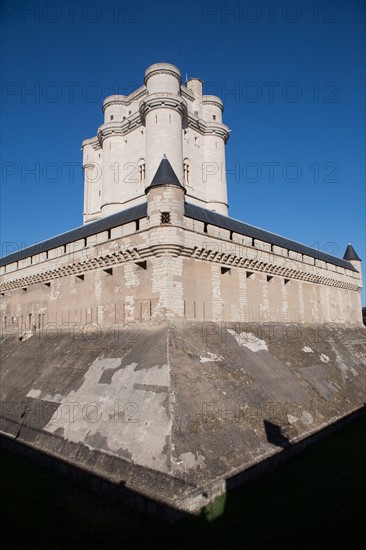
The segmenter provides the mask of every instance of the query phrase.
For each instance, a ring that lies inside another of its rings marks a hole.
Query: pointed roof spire
[[[149,186],[145,190],[145,194],[151,187],[155,187],[168,184],[177,186],[181,188],[185,191],[185,188],[181,184],[172,167],[168,159],[165,154],[164,155],[154,176]]]
[[[352,245],[349,243],[344,254],[343,260],[344,259],[350,261],[356,260],[357,261],[361,261],[361,260],[354,249]]]

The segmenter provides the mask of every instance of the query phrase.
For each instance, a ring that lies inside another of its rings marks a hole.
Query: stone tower
[[[163,156],[167,156],[177,178],[184,186],[189,202],[225,215],[228,213],[225,160],[225,144],[229,137],[229,129],[222,121],[223,103],[218,97],[202,94],[202,81],[196,78],[188,80],[186,86],[182,85],[180,71],[173,64],[159,63],[150,66],[145,73],[144,85],[127,96],[117,95],[107,97],[103,103],[104,123],[98,129],[97,136],[83,142],[83,164],[85,179],[84,224],[145,202],[145,189],[151,182]]]
[[[220,98],[202,95],[202,80],[192,79],[183,86],[178,68],[166,63],[153,65],[146,70],[144,85],[127,96],[111,96],[103,102],[105,119],[94,138],[83,142],[83,163],[85,171],[84,224],[36,244],[15,250],[0,260],[0,332],[2,336],[0,441],[9,448],[36,456],[71,473],[84,476],[135,505],[170,518],[195,511],[233,487],[315,440],[327,425],[332,430],[348,415],[361,413],[365,400],[364,386],[366,349],[365,328],[362,324],[360,292],[362,288],[361,260],[349,244],[342,259],[228,216],[225,173],[225,144],[230,132],[222,122],[222,104]]]

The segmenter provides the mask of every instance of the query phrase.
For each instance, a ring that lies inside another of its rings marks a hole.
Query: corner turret
[[[168,159],[165,153],[154,176],[145,191],[147,198],[147,212],[149,228],[153,230],[149,234],[149,240],[150,246],[158,249],[161,245],[169,245],[170,250],[174,255],[180,251],[184,241],[184,199],[186,191],[179,180]]]

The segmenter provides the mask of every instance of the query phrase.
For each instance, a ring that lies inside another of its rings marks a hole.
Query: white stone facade
[[[204,216],[212,210],[227,215],[226,181],[220,168],[216,174],[215,167],[225,166],[224,146],[229,132],[221,120],[222,104],[218,98],[202,95],[202,82],[197,79],[188,80],[187,87],[181,85],[179,70],[173,65],[157,64],[147,68],[144,86],[127,97],[115,96],[104,101],[105,123],[99,129],[97,138],[83,142],[85,171],[100,172],[101,177],[93,181],[86,177],[84,221],[92,223],[36,247],[1,260],[0,309],[2,329],[8,332],[32,330],[77,330],[93,325],[112,327],[135,323],[180,319],[221,322],[339,323],[353,325],[362,323],[360,291],[362,287],[361,261],[355,259],[350,262],[331,257],[320,259],[316,252],[282,239],[283,246],[260,240],[245,232],[246,225],[232,225],[233,231],[214,223],[201,221],[188,213],[194,204],[206,208]],[[174,181],[152,182],[165,153],[175,173]],[[120,181],[117,174],[124,170],[134,171],[135,182]],[[123,218],[130,207],[139,214]],[[207,166],[207,182],[202,176],[202,166]],[[226,218],[214,215],[225,227]]]
[[[179,69],[172,64],[158,63],[146,69],[144,85],[128,96],[116,95],[108,97],[103,102],[104,122],[98,129],[97,137],[83,141],[83,163],[85,178],[84,223],[89,222],[130,207],[145,201],[145,189],[152,179],[164,154],[166,154],[178,178],[186,187],[188,201],[227,215],[228,211],[226,184],[225,155],[225,144],[229,136],[229,128],[222,123],[223,103],[218,97],[202,95],[202,80],[191,79],[183,86]]]

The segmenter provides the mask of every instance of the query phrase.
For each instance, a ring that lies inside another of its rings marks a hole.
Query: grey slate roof
[[[145,194],[150,188],[168,184],[177,186],[185,190],[185,189],[181,184],[170,163],[166,156],[164,155],[163,159],[162,159],[150,185],[145,189]]]
[[[98,220],[79,227],[39,243],[20,250],[4,257],[0,258],[0,267],[33,255],[41,253],[46,251],[95,234],[111,229],[120,225],[146,217],[147,213],[147,202],[141,204]]]
[[[267,231],[226,216],[217,213],[186,202],[185,209],[185,215],[191,218],[244,235],[287,249],[318,259],[322,260],[331,264],[340,266],[353,271],[357,271],[351,263],[347,261],[325,253],[307,246],[285,238]]]
[[[329,263],[343,267],[352,271],[357,271],[353,265],[346,259],[341,259],[280,236],[206,209],[197,206],[190,203],[185,203],[185,216],[244,235],[322,260]],[[147,216],[147,202],[90,223],[13,253],[0,259],[0,267],[25,258],[69,243],[113,228],[123,224],[143,218]],[[358,257],[352,246],[353,253]]]
[[[344,259],[350,261],[354,260],[361,261],[356,252],[351,244],[348,244],[345,253],[343,257]]]

